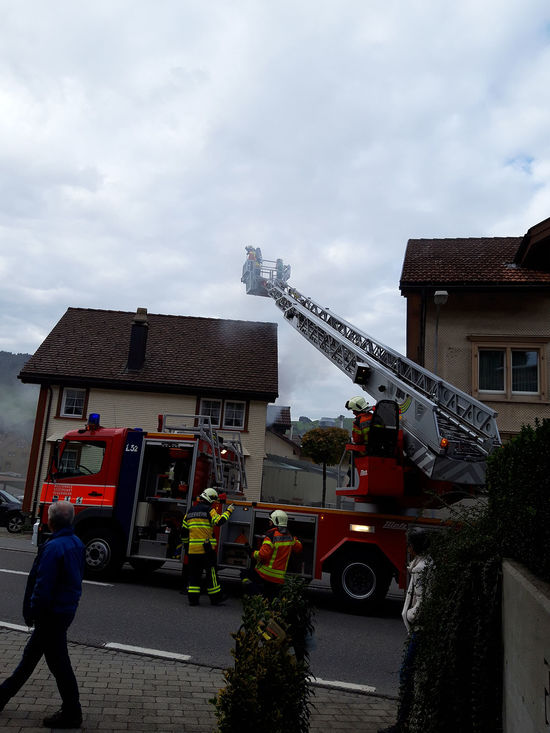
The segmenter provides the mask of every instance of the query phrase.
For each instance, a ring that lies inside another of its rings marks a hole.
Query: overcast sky
[[[517,236],[550,215],[550,6],[547,0],[330,0],[207,0],[93,0],[0,0],[0,147],[2,162],[0,173],[0,350],[32,353],[68,307],[87,307],[238,319],[279,322],[280,404],[291,405],[293,418],[338,415],[357,388],[279,317],[272,300],[246,296],[240,278],[246,243],[260,246],[266,259],[282,258],[293,266],[291,284],[390,347],[405,350],[405,302],[397,290],[407,239],[422,237]]]

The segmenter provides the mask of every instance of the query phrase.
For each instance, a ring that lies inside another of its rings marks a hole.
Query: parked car
[[[0,526],[7,527],[9,533],[18,533],[22,531],[25,521],[25,517],[22,511],[22,502],[16,497],[4,489],[0,489]]]

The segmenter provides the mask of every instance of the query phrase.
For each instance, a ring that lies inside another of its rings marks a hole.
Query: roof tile
[[[277,325],[272,323],[151,314],[146,315],[149,323],[144,367],[136,372],[128,372],[127,365],[131,328],[135,313],[121,311],[69,308],[22,370],[20,376],[24,382],[58,381],[79,379],[88,384],[106,382],[136,387],[164,388],[264,394],[272,400],[278,393],[277,347]]]
[[[458,286],[479,285],[527,286],[542,285],[550,285],[550,271],[530,269],[514,264],[514,258],[523,238],[519,237],[496,237],[492,238],[412,239],[408,241],[402,272],[400,284],[401,289],[413,286],[453,284]]]

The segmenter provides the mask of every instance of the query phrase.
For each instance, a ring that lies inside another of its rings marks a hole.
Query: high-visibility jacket
[[[359,445],[367,445],[369,436],[369,432],[372,418],[372,413],[368,412],[359,412],[355,418],[352,428],[352,443]]]
[[[291,535],[286,528],[280,528],[275,527],[270,530],[264,538],[261,547],[253,553],[256,564],[255,571],[266,581],[279,584],[283,584],[291,554],[302,552],[302,545],[300,541]]]
[[[194,504],[184,518],[182,524],[182,534],[184,545],[189,545],[187,550],[190,555],[195,554],[204,554],[207,550],[204,545],[206,542],[210,542],[210,547],[216,550],[217,542],[213,531],[213,527],[221,525],[228,520],[232,512],[229,507],[225,512],[219,514],[214,507],[205,501],[201,500]]]

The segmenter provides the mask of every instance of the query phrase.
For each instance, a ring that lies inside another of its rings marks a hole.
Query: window
[[[543,349],[542,343],[545,339],[534,339],[531,345],[517,339],[517,345],[511,344],[493,343],[486,343],[474,344],[473,354],[474,360],[474,384],[481,399],[528,401],[545,399],[544,388],[545,383]]]
[[[239,400],[227,400],[203,398],[198,401],[197,409],[199,415],[210,417],[212,427],[231,430],[245,430],[247,419],[247,402]]]
[[[222,403],[222,400],[202,399],[201,398],[199,411],[201,415],[210,417],[212,427],[220,427],[220,423]]]
[[[102,441],[84,442],[86,441],[70,441],[64,445],[60,460],[58,466],[58,474],[60,478],[93,475],[99,473],[101,470],[105,453],[106,443]]]
[[[225,401],[223,426],[224,428],[243,429],[245,424],[246,403],[239,401]]]
[[[59,413],[61,417],[76,417],[80,418],[84,417],[87,393],[86,389],[63,388],[61,404]]]

